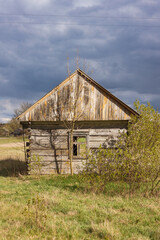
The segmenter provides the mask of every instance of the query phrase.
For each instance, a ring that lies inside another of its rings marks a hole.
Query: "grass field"
[[[13,171],[8,171],[8,176],[4,170],[0,172],[0,239],[5,240],[24,239],[46,239],[50,240],[57,239],[71,239],[75,240],[78,239],[85,240],[89,239],[124,240],[160,240],[160,199],[157,197],[152,197],[146,198],[138,194],[130,198],[125,190],[126,186],[121,183],[109,183],[106,187],[106,194],[102,194],[96,195],[92,193],[88,193],[84,191],[84,186],[77,176],[32,176],[18,174]],[[120,194],[120,189],[124,189],[124,195]],[[15,155],[16,150],[11,148],[10,151],[14,151]],[[0,166],[4,160],[0,160]],[[18,161],[23,159],[16,159]]]
[[[24,155],[24,151],[23,138],[21,137],[7,137],[3,138],[0,138],[0,175],[5,176],[13,176],[17,175],[18,172],[22,173],[26,172],[26,165],[24,161],[25,159]]]
[[[21,136],[19,137],[0,137],[0,146],[1,144],[12,143],[18,143],[16,142],[20,143],[18,142],[23,142],[23,138]]]
[[[0,160],[12,159],[24,161],[24,151],[23,138],[21,137],[6,137],[4,138],[0,137]]]

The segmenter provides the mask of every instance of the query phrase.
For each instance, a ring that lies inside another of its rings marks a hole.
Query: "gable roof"
[[[122,107],[125,112],[127,112],[128,117],[129,116],[132,114],[138,116],[139,114],[134,110],[118,98],[112,94],[95,81],[89,76],[86,73],[79,69],[77,69],[77,70],[62,82],[57,86],[40,99],[36,102],[29,108],[24,112],[17,117],[17,119],[20,119],[21,121],[32,120],[34,121],[34,119],[28,119],[30,118],[28,114],[32,112],[36,109],[38,105],[40,105],[44,102],[50,97],[57,91],[64,86],[73,78],[78,74],[78,76],[80,76],[84,79],[90,84],[100,91],[101,93],[113,101],[114,101],[114,103],[118,104],[119,107]],[[89,118],[88,120],[90,120]],[[100,120],[99,118],[98,120]],[[124,120],[126,120],[125,118]]]
[[[105,93],[117,102],[119,103],[127,109],[134,115],[138,116],[139,114],[133,109],[126,104],[114,95],[99,84],[89,76],[81,70],[79,68],[77,71],[91,82]]]

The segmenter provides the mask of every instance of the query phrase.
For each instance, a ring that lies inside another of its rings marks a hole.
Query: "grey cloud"
[[[140,25],[155,25],[159,24],[157,20],[152,21],[148,20],[128,19],[123,18],[117,19],[85,17],[73,18],[76,14],[80,16],[116,16],[128,17],[131,12],[138,17],[146,17],[159,16],[160,3],[153,4],[138,0],[133,3],[129,3],[125,0],[118,0],[109,3],[105,1],[99,1],[97,5],[87,7],[81,6],[75,9],[74,1],[40,1],[36,8],[35,2],[21,0],[19,1],[6,1],[2,3],[3,12],[13,12],[43,14],[65,14],[69,17],[41,17],[39,18],[23,16],[13,16],[7,18],[17,21],[48,21],[53,22],[72,23],[73,25],[56,25],[54,23],[50,25],[0,25],[0,84],[0,97],[10,99],[14,97],[17,101],[40,98],[41,94],[49,91],[67,77],[67,55],[69,59],[71,71],[75,71],[75,64],[76,50],[79,49],[80,58],[90,64],[90,69],[94,68],[93,78],[105,87],[120,95],[121,99],[130,104],[133,100],[135,95],[145,102],[148,98],[156,108],[159,104],[158,95],[160,91],[160,70],[159,66],[160,58],[160,29],[137,27]],[[129,6],[129,15],[125,12]],[[7,113],[11,115],[10,108]],[[4,19],[1,15],[0,22]],[[89,24],[87,25],[75,25],[76,24]],[[122,26],[111,26],[113,25],[124,25]],[[128,95],[124,93],[131,91]],[[123,13],[122,9],[126,9]],[[102,25],[109,25],[108,27]],[[130,27],[123,26],[130,25]]]

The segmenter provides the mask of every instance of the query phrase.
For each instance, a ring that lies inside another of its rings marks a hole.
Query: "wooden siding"
[[[76,73],[62,83],[43,98],[33,105],[32,107],[19,117],[21,121],[55,121],[72,120],[73,112],[73,105],[77,100],[76,107],[76,112],[77,116],[81,116],[77,120],[129,120],[131,115],[134,111],[115,97],[113,95],[109,94],[99,87],[99,85],[80,74]]]
[[[69,146],[69,140],[68,142],[69,136],[68,129],[62,129],[60,124],[59,128],[55,129],[53,125],[50,126],[50,129],[46,129],[46,126],[42,124],[37,127],[35,123],[34,125],[30,126],[30,134],[29,141],[30,143],[27,152],[28,156],[32,163],[33,156],[37,156],[40,158],[41,170],[41,174],[63,173],[67,174],[70,173]],[[99,122],[92,122],[92,127],[87,128],[87,125],[85,125],[80,129],[74,130],[74,134],[76,135],[78,134],[87,136],[87,145],[88,149],[97,149],[101,145],[105,148],[113,148],[118,137],[120,132],[126,130],[127,126],[126,121],[124,121],[123,125],[121,121],[119,121],[119,124],[114,125],[114,122],[111,121],[106,127],[104,123],[100,127]],[[84,159],[76,157],[73,160],[73,165],[74,173],[77,173],[82,167]]]

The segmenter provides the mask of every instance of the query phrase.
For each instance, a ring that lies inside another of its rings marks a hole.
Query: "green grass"
[[[98,195],[84,192],[83,186],[77,176],[43,176],[39,177],[29,176],[22,176],[20,177],[0,177],[0,199],[1,203],[0,220],[0,233],[1,239],[95,239],[106,239],[111,240],[116,239],[137,240],[143,239],[160,240],[160,201],[157,197],[151,198],[144,198],[141,196],[136,196],[129,198],[126,194],[123,198],[116,190],[125,186],[114,183],[107,186],[107,193]]]
[[[19,148],[15,147],[10,148],[0,147],[0,230],[0,239],[5,240],[13,240],[17,239],[21,240],[36,239],[59,240],[63,239],[84,240],[90,239],[121,240],[160,240],[160,199],[157,197],[144,198],[139,192],[130,199],[128,195],[128,186],[123,183],[108,183],[106,186],[106,193],[97,195],[85,191],[84,185],[78,176],[62,176],[58,175],[52,176],[29,176],[23,175],[26,171],[26,166],[21,154],[23,153],[23,147]],[[19,142],[19,138],[8,138],[4,143],[15,142]]]

